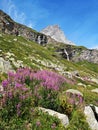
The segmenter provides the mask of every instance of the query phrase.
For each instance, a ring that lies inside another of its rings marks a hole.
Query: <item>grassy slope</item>
[[[10,35],[4,35],[3,33],[1,37],[0,35],[0,50],[2,50],[2,52],[1,52],[4,57],[5,53],[9,52],[14,54],[15,56],[14,55],[15,60],[22,60],[24,64],[25,64],[32,67],[34,64],[31,63],[35,62],[35,66],[39,65],[37,64],[42,65],[34,60],[38,59],[43,60],[47,60],[55,64],[57,64],[65,66],[65,70],[71,71],[78,70],[79,70],[80,74],[85,75],[97,75],[98,70],[97,65],[92,63],[84,62],[77,63],[69,62],[62,58],[57,56],[55,56],[54,48],[50,48],[46,46],[46,47],[41,46],[37,44],[22,37],[17,37]],[[14,39],[17,39],[17,41],[14,41]],[[36,58],[34,59],[34,56]],[[32,62],[31,60],[32,58]]]

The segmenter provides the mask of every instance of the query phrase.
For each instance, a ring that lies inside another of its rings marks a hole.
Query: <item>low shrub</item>
[[[81,110],[84,106],[84,99],[83,98],[80,94],[76,95],[78,94],[74,94],[64,91],[66,92],[64,92],[60,94],[59,95],[60,108],[60,112],[67,114],[69,117],[70,118],[71,118],[73,111],[80,108]]]

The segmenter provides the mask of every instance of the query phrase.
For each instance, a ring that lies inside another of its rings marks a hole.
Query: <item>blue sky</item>
[[[39,31],[49,25],[51,25],[58,24],[64,32],[67,38],[72,41],[77,45],[81,45],[85,46],[89,48],[98,48],[98,0],[0,0],[0,9],[1,9],[10,15],[14,20],[18,22],[26,25],[35,29]]]

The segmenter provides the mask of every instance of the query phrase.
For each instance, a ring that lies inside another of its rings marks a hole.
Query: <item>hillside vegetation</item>
[[[53,129],[58,130],[89,130],[91,129],[89,125],[86,120],[86,117],[84,113],[85,106],[89,106],[91,103],[94,106],[98,107],[98,94],[95,92],[91,92],[98,87],[98,65],[93,63],[88,62],[86,61],[76,62],[69,61],[61,56],[56,50],[63,46],[67,46],[62,43],[50,44],[49,43],[42,46],[32,41],[26,39],[20,36],[17,36],[0,33],[0,82],[1,86],[0,95],[0,129],[3,130],[49,130]],[[69,124],[65,127],[60,120],[56,117],[48,114],[39,109],[40,106],[44,108],[53,110],[63,114],[67,115],[69,120]],[[76,90],[81,93],[74,93],[73,90]],[[85,47],[77,47],[75,48],[79,48],[86,49]],[[73,89],[71,93],[70,89]],[[6,63],[7,69],[5,66]],[[74,48],[75,46],[71,46]]]

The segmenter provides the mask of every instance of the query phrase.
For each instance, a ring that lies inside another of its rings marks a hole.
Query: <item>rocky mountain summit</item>
[[[17,36],[21,36],[33,41],[38,43],[41,44],[46,44],[47,42],[47,37],[45,35],[38,32],[24,25],[17,23],[10,18],[10,16],[5,13],[1,10],[0,11],[0,32],[7,34],[16,35]]]
[[[74,43],[70,41],[66,38],[64,33],[58,25],[51,25],[49,26],[48,26],[41,31],[41,33],[45,34],[45,35],[49,36],[55,40],[55,41],[67,44],[72,45],[76,45]]]

